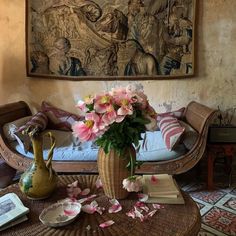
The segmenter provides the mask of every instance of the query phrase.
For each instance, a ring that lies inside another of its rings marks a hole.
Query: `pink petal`
[[[139,208],[145,211],[146,212],[150,211],[149,210],[149,208],[142,202],[138,202],[140,201],[136,202],[135,206],[138,208]]]
[[[84,196],[89,194],[90,193],[90,189],[88,188],[87,188],[83,190],[80,194]]]
[[[146,202],[148,199],[148,195],[146,194],[138,194],[139,201],[142,202]]]
[[[152,184],[157,184],[158,182],[158,178],[156,176],[152,175],[151,178],[151,180],[150,180]]]
[[[103,186],[100,178],[97,179],[95,185],[96,183],[96,188],[99,189],[97,188],[102,188],[102,186]]]
[[[116,213],[122,210],[122,206],[119,204],[117,205],[112,205],[108,210],[109,213]]]
[[[142,210],[136,207],[134,207],[134,209],[135,217],[140,218],[141,222],[144,221],[144,217],[142,213]]]
[[[133,208],[132,210],[126,213],[126,215],[134,219],[135,218],[135,214]]]
[[[153,203],[152,205],[154,209],[161,209],[165,207],[163,206],[162,206],[159,204]]]
[[[153,210],[147,214],[148,217],[152,217],[157,211],[158,210]]]
[[[103,207],[96,207],[96,210],[101,216],[105,210],[105,208]]]
[[[68,187],[78,187],[78,180],[74,181],[73,183],[69,184],[68,183]]]
[[[83,206],[82,207],[82,211],[83,211],[89,214],[94,214],[92,213],[96,212],[96,208],[91,206],[92,205],[85,205]]]
[[[94,195],[91,195],[87,197],[79,199],[78,202],[82,204],[83,203],[87,201],[89,201],[97,196],[98,195],[92,194]]]
[[[99,225],[99,227],[104,228],[108,227],[114,224],[115,222],[112,220],[108,220],[110,221],[107,221]]]
[[[78,211],[70,210],[64,210],[64,214],[68,216],[74,216],[78,214]]]

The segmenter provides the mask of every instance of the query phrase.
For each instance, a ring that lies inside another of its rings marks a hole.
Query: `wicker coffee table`
[[[81,188],[90,187],[91,189],[91,193],[95,193],[99,196],[95,199],[98,202],[99,206],[104,206],[107,210],[110,205],[107,198],[103,193],[102,189],[96,189],[95,184],[97,177],[96,175],[63,175],[59,177],[59,182],[57,191],[48,199],[38,201],[34,201],[27,198],[20,191],[17,184],[12,185],[5,189],[0,191],[0,196],[10,192],[16,193],[20,198],[25,206],[26,206],[30,209],[30,213],[28,215],[29,220],[6,230],[1,232],[0,235],[9,235],[24,236],[28,235],[61,236],[121,236],[141,236],[145,235],[152,236],[169,236],[180,235],[193,236],[198,234],[201,225],[199,209],[194,201],[185,193],[182,194],[185,200],[185,205],[167,205],[163,204],[164,208],[159,210],[155,215],[144,222],[142,222],[138,219],[133,219],[124,214],[129,211],[137,200],[134,195],[131,194],[128,199],[120,200],[123,210],[114,214],[110,214],[105,211],[101,216],[97,213],[90,215],[82,212],[74,222],[61,228],[48,228],[39,221],[39,216],[42,210],[59,200],[66,197],[66,188],[67,184],[78,180],[80,184]],[[101,222],[102,223],[108,220],[112,220],[116,223],[107,228],[103,229],[98,226]]]

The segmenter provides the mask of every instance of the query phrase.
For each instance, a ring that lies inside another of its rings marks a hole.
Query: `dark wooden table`
[[[231,185],[232,179],[232,162],[234,154],[234,153],[236,150],[236,144],[224,143],[211,143],[207,144],[207,155],[208,167],[207,182],[207,186],[208,190],[213,190],[214,188],[214,166],[215,162],[217,159],[219,154],[223,153],[225,160],[225,170],[229,176],[229,186]]]
[[[61,228],[50,228],[44,225],[40,222],[38,217],[43,209],[49,206],[57,201],[66,197],[66,188],[67,184],[78,180],[81,188],[90,187],[91,189],[91,193],[97,194],[96,200],[100,206],[104,206],[107,210],[110,205],[108,201],[109,200],[103,193],[103,189],[96,189],[95,184],[97,177],[96,175],[63,175],[59,177],[58,190],[48,199],[38,201],[34,201],[27,198],[20,192],[17,184],[12,185],[3,190],[0,191],[0,196],[10,192],[16,193],[20,198],[25,206],[29,208],[30,212],[28,215],[29,220],[6,230],[1,232],[2,236],[6,235],[17,236],[36,235],[53,236],[51,235],[60,236],[98,236],[142,236],[146,235],[151,236],[173,236],[177,235],[192,236],[197,235],[200,229],[201,223],[200,213],[196,204],[187,193],[182,193],[185,200],[185,205],[169,205],[163,204],[164,208],[159,210],[155,215],[144,222],[142,222],[138,219],[133,219],[125,215],[125,213],[132,209],[133,205],[137,201],[136,194],[131,194],[128,199],[120,200],[123,210],[114,214],[109,214],[106,210],[101,216],[97,213],[90,215],[82,212],[74,222]],[[102,229],[98,225],[108,220],[115,220],[115,224],[107,228]],[[87,225],[90,225],[91,229],[89,231]],[[150,208],[151,208],[151,204],[147,204]]]

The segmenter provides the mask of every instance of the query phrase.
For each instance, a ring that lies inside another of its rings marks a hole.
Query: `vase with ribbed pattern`
[[[134,162],[136,158],[135,148],[132,146],[126,148],[122,154],[123,155],[119,155],[114,149],[112,149],[106,154],[103,149],[104,148],[99,148],[98,157],[98,169],[100,178],[103,185],[104,192],[106,196],[110,198],[121,199],[125,199],[128,195],[129,193],[123,188],[122,181],[126,178],[130,176],[131,174],[130,170],[127,167],[130,161],[130,157],[133,161]]]

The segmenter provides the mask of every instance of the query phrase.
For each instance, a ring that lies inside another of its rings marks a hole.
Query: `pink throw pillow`
[[[162,118],[166,117],[171,116],[175,118],[180,119],[183,117],[185,109],[185,107],[183,107],[177,110],[163,113],[158,113],[157,118],[157,122],[159,123]]]
[[[41,107],[42,111],[46,114],[49,120],[49,128],[54,129],[68,131],[72,131],[72,125],[73,123],[82,119],[80,116],[74,114],[58,108],[44,101],[43,100]]]
[[[171,151],[178,143],[185,130],[185,128],[181,126],[177,119],[171,116],[168,116],[161,119],[159,124],[160,130],[162,134],[163,139],[168,150]]]

